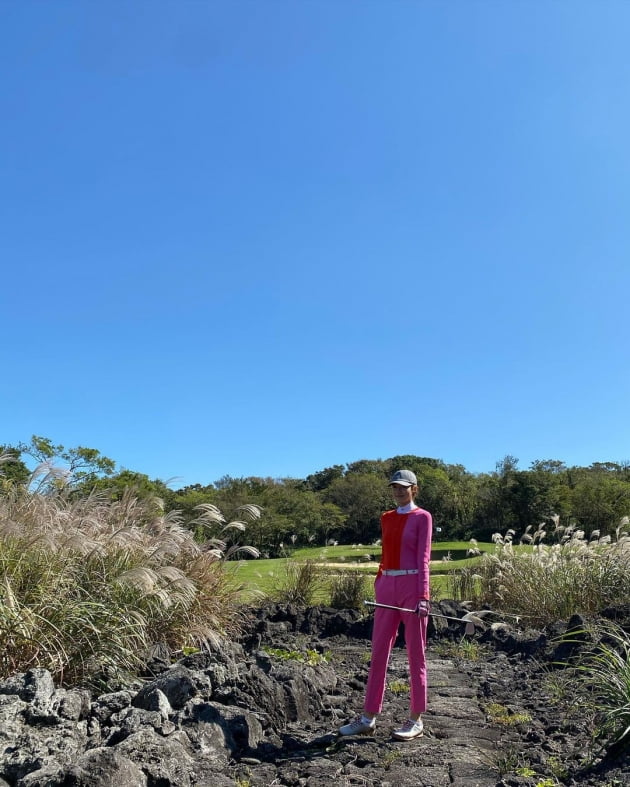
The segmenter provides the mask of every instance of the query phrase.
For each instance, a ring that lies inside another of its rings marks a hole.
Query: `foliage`
[[[222,635],[235,634],[239,628],[239,587],[224,562],[230,547],[218,537],[199,545],[176,512],[163,513],[157,500],[140,500],[128,492],[115,502],[100,493],[76,500],[62,490],[48,489],[45,495],[16,487],[0,498],[0,676],[35,666],[48,668],[57,679],[67,682],[118,679],[134,673],[150,643],[164,641],[175,649],[202,645]],[[222,524],[222,532],[228,536],[235,523]],[[220,512],[214,512],[214,520],[221,522]]]
[[[82,481],[75,491],[75,495],[80,496],[88,495],[93,492],[101,492],[113,500],[120,500],[128,490],[132,490],[135,497],[142,499],[154,498],[163,501],[172,499],[173,494],[166,484],[158,480],[151,480],[147,475],[127,470],[123,470],[115,475],[89,479]],[[198,503],[205,502],[199,499]]]
[[[508,708],[498,703],[490,703],[484,707],[491,723],[506,726],[514,726],[531,722],[531,715],[524,713],[515,713]]]
[[[458,642],[448,641],[439,642],[435,649],[437,653],[442,657],[474,662],[479,661],[484,651],[484,647],[474,640],[463,637]]]
[[[281,602],[290,602],[302,607],[306,607],[312,604],[316,592],[322,583],[323,577],[320,566],[313,560],[299,561],[287,560],[284,567],[284,575],[277,578],[274,583],[272,594],[275,599]]]
[[[408,682],[404,680],[397,679],[388,683],[387,687],[389,691],[396,695],[408,694],[410,690],[410,686]]]
[[[477,600],[486,605],[519,615],[535,624],[546,624],[559,619],[566,619],[576,613],[590,615],[611,604],[630,603],[630,537],[619,528],[614,541],[609,537],[586,539],[583,532],[565,528],[559,542],[549,546],[542,543],[546,533],[541,528],[529,538],[534,542],[531,551],[515,551],[512,545],[513,532],[505,535],[495,534],[496,554],[484,555],[473,576],[478,582]]]
[[[330,603],[333,608],[342,609],[361,609],[367,592],[366,588],[367,582],[365,575],[357,571],[351,571],[338,574],[334,576],[331,583],[330,598]]]
[[[263,646],[262,650],[269,655],[274,658],[281,661],[292,660],[312,666],[329,663],[332,657],[331,651],[321,653],[312,649],[308,649],[304,652],[296,650],[289,650],[281,648],[275,648],[268,646]]]
[[[593,530],[601,537],[614,534],[620,518],[630,516],[630,463],[596,462],[587,467],[571,467],[556,459],[535,460],[528,469],[520,469],[517,458],[509,454],[499,461],[492,473],[471,474],[461,465],[448,464],[440,459],[411,454],[394,456],[386,459],[362,459],[343,465],[333,465],[304,478],[222,477],[213,483],[197,484],[173,490],[168,483],[128,469],[116,470],[114,462],[90,447],[65,448],[44,437],[33,436],[30,441],[0,450],[0,496],[15,485],[44,493],[64,488],[78,498],[99,491],[118,501],[129,487],[139,499],[161,499],[164,512],[179,511],[183,526],[195,529],[199,505],[212,504],[231,517],[242,505],[255,503],[262,512],[250,525],[246,541],[266,557],[286,556],[299,547],[332,543],[373,543],[379,536],[380,513],[393,506],[387,483],[392,471],[405,466],[416,473],[419,483],[418,503],[433,513],[435,539],[468,539],[489,540],[493,533],[511,530],[522,534],[544,522],[547,528],[556,524],[584,531],[588,540]],[[234,531],[233,538],[244,545],[244,536]]]
[[[12,484],[27,484],[30,477],[30,472],[25,464],[20,458],[20,451],[9,446],[0,446],[0,489],[10,489]]]
[[[480,595],[480,589],[478,569],[474,567],[464,567],[460,569],[450,572],[448,579],[448,584],[450,595],[454,600],[464,601],[478,598]]]
[[[342,478],[337,479],[322,493],[325,501],[333,504],[346,513],[345,525],[336,533],[337,541],[345,543],[371,543],[380,537],[380,517],[382,512],[392,507],[392,500],[384,478],[372,473],[362,474],[350,473]]]
[[[115,463],[96,449],[79,446],[75,448],[66,449],[63,445],[56,445],[48,438],[33,435],[29,443],[21,443],[16,447],[19,455],[26,455],[37,463],[30,476],[29,483],[32,490],[41,492],[52,491],[81,484],[86,485],[100,477],[114,475]]]
[[[613,748],[618,752],[630,746],[630,635],[621,627],[611,622],[606,622],[596,631],[597,643],[581,653],[579,663],[569,667],[571,673],[578,677],[573,686],[579,686],[581,694],[587,703],[594,706],[599,722],[599,737],[604,744]],[[586,632],[574,631],[566,634],[565,641],[574,641]]]
[[[264,595],[273,596],[279,584],[282,584],[288,562],[314,561],[321,568],[321,580],[318,584],[313,599],[314,603],[326,604],[330,602],[332,584],[339,571],[365,576],[367,592],[365,598],[371,598],[372,586],[380,558],[380,546],[376,544],[369,547],[354,545],[332,545],[328,547],[299,547],[288,557],[272,559],[244,560],[234,564],[234,568],[241,584],[247,589],[246,597]],[[476,562],[479,558],[464,557],[460,559],[460,555],[466,555],[467,542],[447,542],[443,545],[452,552],[454,559],[446,563],[433,564],[431,568],[432,576],[431,584],[432,598],[437,601],[441,598],[452,598],[447,585],[451,571],[459,571],[461,567]],[[480,550],[487,551],[493,548],[493,544],[479,544]],[[438,549],[435,554],[440,554],[442,549]]]

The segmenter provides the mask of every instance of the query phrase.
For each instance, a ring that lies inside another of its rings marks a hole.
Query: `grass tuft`
[[[534,546],[515,547],[512,543],[513,535],[508,533],[505,538],[495,533],[495,552],[483,556],[476,565],[462,569],[459,575],[451,578],[455,598],[472,600],[477,604],[516,614],[534,625],[546,625],[556,620],[567,619],[574,614],[592,615],[609,605],[630,603],[630,536],[620,531],[614,541],[610,537],[585,539],[583,531],[566,529],[559,544],[544,545],[545,530],[540,529],[531,536]]]
[[[367,579],[365,575],[359,572],[353,571],[351,572],[343,573],[333,576],[330,586],[330,603],[333,608],[342,609],[362,609],[364,601],[367,595]]]
[[[585,704],[593,708],[596,720],[598,739],[607,747],[617,752],[626,751],[630,746],[630,635],[621,627],[609,621],[588,633],[595,636],[596,642],[581,653],[576,664],[567,665],[569,674],[579,678],[573,684],[580,687],[579,693]],[[566,641],[581,641],[584,631],[573,631],[564,636]]]
[[[117,502],[96,494],[77,500],[54,489],[45,495],[15,487],[0,498],[0,677],[35,666],[48,668],[56,679],[65,683],[123,681],[135,674],[150,644],[161,640],[173,648],[200,647],[239,630],[239,585],[225,560],[229,549],[225,543],[198,543],[175,511],[165,515],[160,499],[137,499],[129,489]]]
[[[310,606],[323,580],[321,567],[313,560],[300,561],[288,560],[284,566],[284,573],[274,578],[271,595],[275,600],[285,603],[294,603],[302,607]]]

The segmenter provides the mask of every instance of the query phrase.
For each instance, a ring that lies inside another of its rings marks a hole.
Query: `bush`
[[[577,679],[573,685],[578,687],[585,705],[593,707],[598,724],[599,738],[605,746],[611,747],[617,754],[630,747],[630,635],[621,627],[608,621],[595,632],[597,642],[586,651],[580,654],[578,664],[569,666],[570,671]],[[568,633],[564,639],[570,641],[580,640],[585,631],[574,631]]]
[[[178,512],[163,513],[161,502],[155,498],[139,500],[128,490],[118,502],[99,495],[72,501],[61,492],[42,495],[19,488],[0,499],[0,677],[35,666],[49,669],[57,681],[89,683],[106,675],[120,682],[135,674],[149,645],[159,640],[178,650],[185,646],[201,646],[221,635],[236,635],[240,627],[239,588],[225,559],[233,550],[218,538],[199,544],[181,522]],[[205,508],[199,518],[212,523],[215,531],[242,530],[244,523],[225,523],[219,511]],[[257,513],[248,509],[246,517]]]
[[[352,571],[334,576],[331,583],[331,590],[330,603],[332,607],[339,609],[359,609],[363,608],[363,602],[366,597],[366,578],[364,574],[358,571]]]
[[[300,606],[310,606],[313,602],[315,595],[321,588],[323,576],[321,569],[314,560],[299,561],[287,560],[282,577],[276,578],[272,584],[272,596],[278,601],[285,603],[294,603]]]
[[[575,613],[590,615],[612,604],[630,603],[630,537],[622,533],[618,533],[618,540],[613,541],[609,538],[586,540],[582,531],[571,531],[561,543],[547,546],[541,542],[545,532],[541,531],[534,536],[533,551],[516,553],[510,540],[495,534],[496,555],[484,555],[472,578],[479,582],[479,602],[520,615],[535,624],[547,624],[559,619],[566,619]]]

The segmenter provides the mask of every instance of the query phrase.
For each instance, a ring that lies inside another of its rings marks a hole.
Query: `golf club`
[[[428,613],[431,617],[444,619],[456,622],[460,624],[465,624],[465,635],[473,635],[475,632],[475,622],[471,619],[473,616],[470,612],[462,618],[458,618],[435,613]],[[417,609],[412,609],[389,605],[369,601],[365,600],[363,605],[381,608],[390,609],[406,612],[417,613]]]

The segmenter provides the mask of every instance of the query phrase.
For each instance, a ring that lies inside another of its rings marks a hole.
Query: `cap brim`
[[[390,486],[395,485],[409,487],[413,485],[411,482],[403,481],[393,481],[388,484]]]

